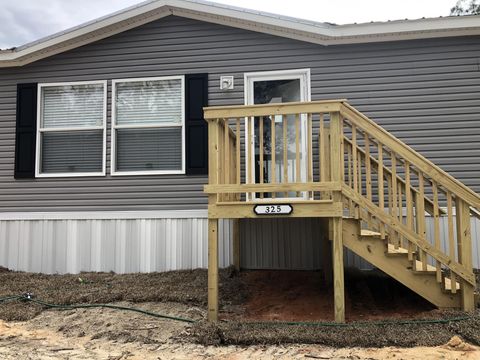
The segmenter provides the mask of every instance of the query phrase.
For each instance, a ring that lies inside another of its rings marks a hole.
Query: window
[[[84,82],[53,84],[39,84],[39,93],[37,127],[36,176],[41,177],[66,176],[92,176],[105,175],[106,112],[107,81],[101,82]]]
[[[184,146],[184,80],[183,76],[170,77],[120,80],[113,80],[112,131],[112,175],[174,174],[181,174],[185,172]]]

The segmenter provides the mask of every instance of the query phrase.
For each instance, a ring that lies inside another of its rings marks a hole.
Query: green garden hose
[[[403,325],[428,324],[442,324],[468,320],[474,318],[474,316],[460,316],[457,317],[442,319],[397,320],[364,322],[346,323],[320,322],[280,322],[276,321],[268,322],[250,322],[236,323],[243,325],[292,326],[337,327],[373,326]],[[179,317],[160,314],[137,308],[106,304],[76,304],[72,305],[62,304],[54,304],[33,298],[29,293],[23,295],[9,296],[0,298],[0,303],[19,300],[38,304],[50,308],[61,310],[67,310],[93,308],[107,308],[111,309],[135,312],[154,317],[190,323],[195,323],[195,320]]]

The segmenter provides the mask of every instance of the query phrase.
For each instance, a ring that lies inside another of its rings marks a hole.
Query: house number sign
[[[271,205],[267,204],[263,205],[255,205],[254,210],[255,214],[260,215],[289,215],[293,212],[293,208],[291,205],[287,204],[273,204]]]

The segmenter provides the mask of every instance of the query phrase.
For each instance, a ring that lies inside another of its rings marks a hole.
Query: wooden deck
[[[208,316],[211,321],[218,320],[218,218],[234,219],[234,262],[239,267],[239,252],[238,219],[266,217],[317,217],[328,218],[331,250],[335,299],[335,318],[339,323],[344,321],[343,247],[346,246],[439,307],[460,307],[465,310],[473,310],[475,281],[472,268],[470,214],[476,215],[480,209],[480,196],[403,143],[343,100],[300,103],[205,108],[205,117],[209,125],[209,184],[204,187],[209,199],[209,295]],[[448,218],[448,248],[446,252],[440,248],[440,215]],[[365,252],[362,244],[369,240],[377,251],[374,255]],[[426,227],[426,215],[434,218],[432,234]]]

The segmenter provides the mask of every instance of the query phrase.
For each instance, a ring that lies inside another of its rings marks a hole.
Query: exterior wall
[[[11,216],[11,220],[0,220],[0,266],[16,270],[51,274],[58,273],[78,273],[82,271],[94,271],[123,273],[164,271],[186,269],[207,268],[208,219],[206,211],[182,212],[165,213],[153,212],[118,214],[114,216],[105,213],[71,214],[68,220],[62,219],[63,214],[47,214],[31,216]],[[227,267],[232,263],[231,221],[220,221],[219,228],[219,267]]]
[[[310,68],[312,100],[343,98],[467,185],[480,193],[480,74],[478,64],[480,53],[480,37],[466,37],[324,47],[299,41],[171,16],[106,39],[18,68],[0,69],[0,216],[0,265],[20,270],[49,272],[77,272],[83,270],[95,270],[123,272],[165,270],[206,266],[206,236],[205,217],[185,219],[166,217],[143,219],[140,212],[129,218],[108,220],[116,211],[164,211],[206,209],[207,199],[202,191],[207,176],[164,175],[160,176],[110,176],[111,79],[161,76],[208,72],[210,105],[244,104],[243,77],[245,72]],[[107,153],[107,176],[83,178],[46,178],[31,180],[14,180],[15,108],[17,83],[79,81],[84,80],[108,80]],[[269,268],[319,268],[318,248],[314,241],[315,228],[305,223],[298,229],[285,223],[274,228],[270,222],[257,224],[259,231],[255,233],[252,225],[244,224],[241,231],[245,234],[242,262],[245,267]],[[226,93],[219,90],[219,75],[235,75],[235,90]],[[71,212],[107,211],[107,218],[71,218]],[[472,231],[477,268],[479,264],[480,228],[477,221]],[[63,212],[64,219],[38,219],[36,212]],[[7,220],[3,213],[23,212],[24,220]],[[278,260],[262,256],[270,249],[283,254]],[[355,256],[349,264],[368,266]],[[231,263],[225,247],[222,266]],[[198,235],[196,240],[186,235],[190,232]]]
[[[395,135],[474,189],[480,192],[480,73],[477,66],[480,53],[480,37],[469,37],[336,46],[326,47],[249,31],[171,16],[94,43],[18,68],[0,69],[0,211],[60,211],[206,209],[207,197],[201,192],[206,176],[110,176],[110,104],[108,108],[107,176],[88,178],[58,178],[15,181],[13,177],[14,161],[16,84],[20,82],[53,82],[91,80],[109,80],[109,103],[111,102],[111,79],[209,72],[209,105],[243,104],[243,74],[247,72],[304,68],[311,68],[312,99],[345,98]],[[235,75],[235,91],[220,92],[218,78],[222,75]]]

